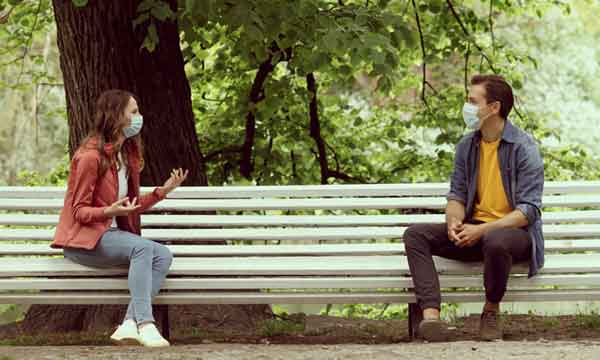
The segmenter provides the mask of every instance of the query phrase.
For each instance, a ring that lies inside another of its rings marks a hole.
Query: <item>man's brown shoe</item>
[[[498,312],[492,311],[485,311],[481,314],[480,323],[480,339],[484,341],[490,341],[502,339],[502,327]]]
[[[427,341],[432,342],[448,341],[450,337],[451,330],[446,322],[439,319],[423,319],[419,324],[418,331],[417,335]]]

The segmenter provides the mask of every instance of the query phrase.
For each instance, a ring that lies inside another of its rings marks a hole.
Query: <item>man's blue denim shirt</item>
[[[499,165],[505,192],[511,208],[521,210],[528,220],[527,230],[532,240],[531,259],[529,271],[529,277],[534,276],[544,264],[544,240],[542,228],[541,207],[544,183],[544,164],[536,143],[532,137],[507,120],[503,132],[498,150]],[[448,200],[455,200],[464,204],[466,209],[466,220],[471,219],[474,211],[474,206],[477,196],[477,187],[481,131],[474,131],[463,137],[456,148],[455,165],[451,180],[450,192],[446,195]]]

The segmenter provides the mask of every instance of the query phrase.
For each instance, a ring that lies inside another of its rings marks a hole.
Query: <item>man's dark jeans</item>
[[[432,308],[440,309],[441,301],[439,280],[432,257],[436,256],[468,262],[484,261],[484,283],[487,301],[494,303],[500,303],[505,293],[508,279],[513,262],[519,262],[529,260],[531,256],[531,240],[528,232],[522,229],[505,229],[490,231],[485,235],[472,247],[458,247],[449,239],[446,224],[420,224],[409,227],[404,234],[404,241],[409,265],[414,284],[417,301],[421,309]]]

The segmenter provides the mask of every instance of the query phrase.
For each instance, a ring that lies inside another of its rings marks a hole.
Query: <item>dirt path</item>
[[[464,360],[499,359],[540,360],[564,359],[577,360],[600,358],[600,341],[548,341],[542,340],[533,342],[504,342],[484,343],[468,341],[460,342],[428,344],[424,343],[413,343],[386,345],[255,345],[233,344],[211,344],[187,346],[175,346],[165,349],[146,349],[139,347],[114,347],[110,346],[94,347],[0,347],[0,360],[26,360],[58,359],[73,360],[96,359],[106,360],[110,359],[145,360],[155,359],[166,360],[172,359],[235,360],[251,359],[270,360],[280,359],[285,360],[339,359],[348,360],[407,359],[415,360],[424,359],[457,359]]]

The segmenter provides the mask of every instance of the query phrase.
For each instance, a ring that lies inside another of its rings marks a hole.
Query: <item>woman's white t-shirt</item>
[[[127,196],[128,190],[128,179],[126,166],[124,166],[120,152],[118,156],[119,158],[119,162],[121,165],[118,171],[118,198],[116,199],[121,199]],[[117,228],[118,226],[116,221],[116,217],[113,217],[111,228]]]

